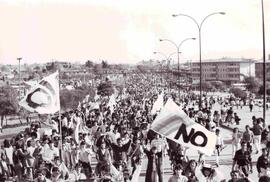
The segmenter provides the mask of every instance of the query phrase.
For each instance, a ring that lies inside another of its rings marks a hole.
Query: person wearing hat
[[[183,166],[180,164],[179,164],[174,167],[174,171],[173,176],[171,176],[168,181],[169,182],[188,182],[188,178],[186,176],[182,175],[183,170]]]
[[[202,182],[224,182],[226,181],[223,175],[217,168],[213,168],[210,164],[203,164],[200,170],[201,174],[199,174],[197,170],[196,174],[197,173],[196,175],[199,181]]]

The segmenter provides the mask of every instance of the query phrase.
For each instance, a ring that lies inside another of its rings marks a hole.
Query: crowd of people
[[[130,181],[134,182],[139,181],[143,161],[147,158],[147,164],[144,182],[163,182],[164,171],[163,167],[165,159],[170,158],[173,173],[168,182],[176,182],[180,181],[187,182],[206,181],[210,182],[223,181],[251,181],[248,177],[253,171],[251,153],[262,153],[256,164],[258,174],[258,178],[268,178],[270,169],[270,132],[262,118],[253,117],[253,127],[246,125],[246,131],[242,132],[235,128],[232,135],[232,169],[231,176],[227,177],[219,171],[219,156],[225,147],[220,127],[223,125],[238,126],[241,119],[233,109],[237,107],[243,107],[244,103],[237,99],[217,97],[204,97],[201,108],[198,108],[199,100],[195,94],[189,93],[182,94],[181,99],[176,99],[176,94],[160,88],[153,87],[155,80],[137,75],[133,75],[126,78],[126,86],[123,92],[116,97],[113,106],[109,97],[96,99],[90,98],[89,103],[82,103],[77,109],[54,116],[48,116],[45,120],[34,122],[29,127],[12,138],[4,140],[0,152],[0,181],[36,181],[44,182],[51,181],[55,182],[68,181],[98,181],[102,182],[111,181],[123,182]],[[198,159],[190,159],[187,155],[187,148],[161,136],[150,129],[151,125],[158,113],[152,113],[152,108],[160,92],[164,93],[164,102],[170,97],[182,107],[186,114],[207,129],[216,133],[217,137],[215,153],[216,159],[216,165],[207,164],[204,154],[200,153]],[[213,105],[218,103],[222,107],[218,110],[213,111]]]

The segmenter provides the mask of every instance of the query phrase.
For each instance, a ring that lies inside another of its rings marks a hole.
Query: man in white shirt
[[[159,134],[156,134],[155,137],[151,142],[151,148],[155,146],[157,148],[157,152],[159,152],[164,151],[164,150],[166,146],[166,142],[161,138],[160,138]]]
[[[219,156],[221,151],[224,147],[224,144],[222,136],[220,134],[220,130],[218,129],[216,129],[216,151],[215,149],[216,155],[216,163],[218,167],[219,165]]]
[[[92,154],[90,149],[86,148],[86,145],[84,141],[82,141],[80,145],[80,149],[78,151],[78,155],[79,163],[81,163],[87,177],[91,177],[92,173],[91,162],[91,154]]]
[[[40,153],[42,156],[43,160],[47,161],[48,162],[52,163],[52,160],[53,162],[55,156],[59,156],[59,149],[53,146],[53,142],[50,140],[47,145],[46,143],[43,148],[42,148]]]

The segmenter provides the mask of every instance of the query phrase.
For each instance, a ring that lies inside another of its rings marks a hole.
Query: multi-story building
[[[254,74],[254,60],[250,59],[246,59],[240,58],[241,59],[229,58],[220,58],[222,59],[203,60],[202,63],[202,80],[205,81],[222,81],[228,83],[236,83],[240,82],[242,77],[245,76],[253,76]],[[198,62],[192,62],[191,65],[191,75],[193,82],[198,82],[200,78],[200,63]]]
[[[263,79],[263,62],[262,60],[258,60],[255,64],[255,74],[256,78],[261,79]],[[270,77],[270,55],[269,53],[268,60],[266,62],[266,79],[269,79]]]

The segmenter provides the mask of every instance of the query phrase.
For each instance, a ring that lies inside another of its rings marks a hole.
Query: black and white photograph
[[[0,182],[270,182],[270,0],[0,0],[0,169]]]

